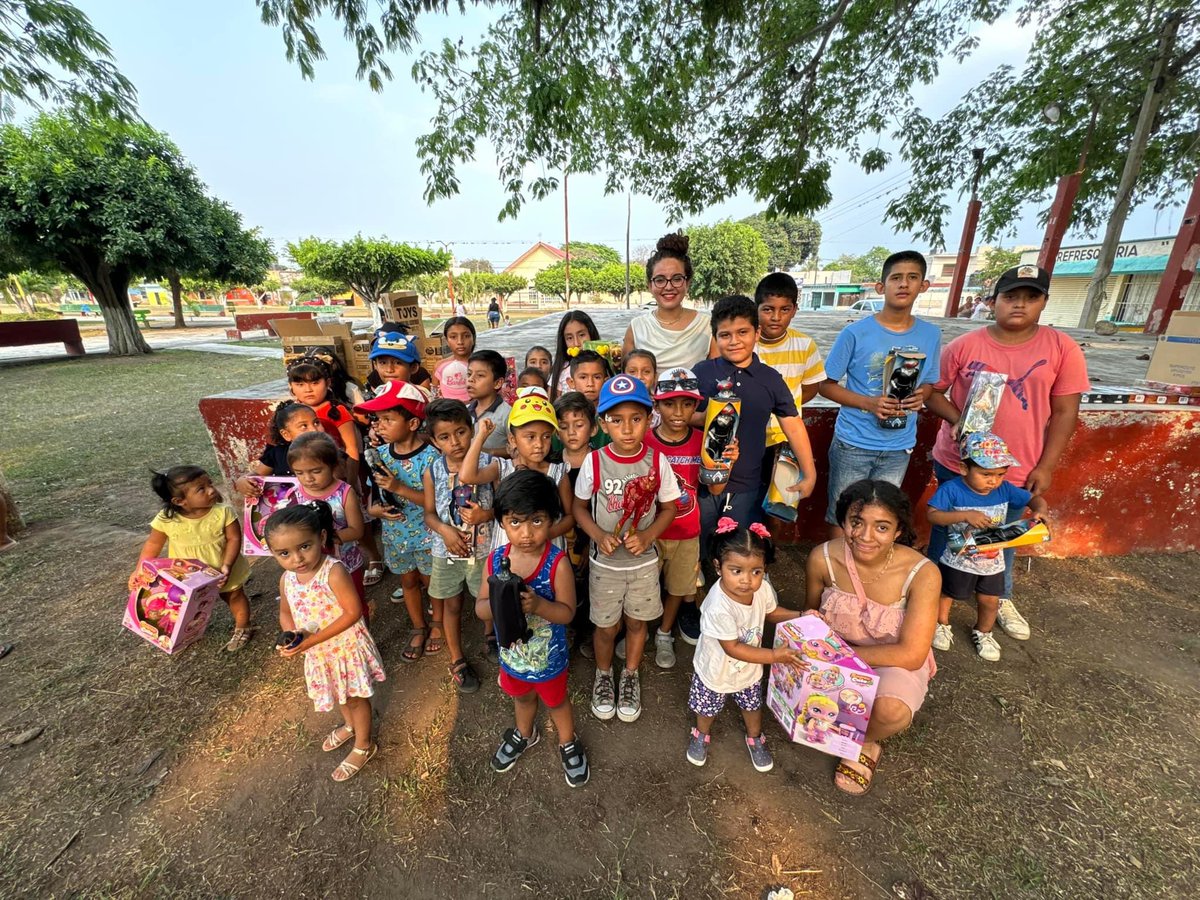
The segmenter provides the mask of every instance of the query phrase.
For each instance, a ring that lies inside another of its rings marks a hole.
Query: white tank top
[[[674,367],[691,367],[708,357],[711,335],[710,317],[706,314],[698,311],[696,317],[682,331],[674,331],[663,328],[656,319],[653,311],[647,311],[631,320],[634,347],[655,353],[658,372]]]

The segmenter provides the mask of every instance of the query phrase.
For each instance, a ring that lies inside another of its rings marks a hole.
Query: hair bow
[[[736,521],[731,518],[726,516],[719,519],[716,526],[715,533],[720,534],[728,533],[734,531],[738,526]]]
[[[771,535],[768,529],[761,523],[756,522],[749,525],[749,530],[760,538],[769,539]]]

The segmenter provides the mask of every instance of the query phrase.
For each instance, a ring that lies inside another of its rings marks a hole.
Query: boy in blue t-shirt
[[[824,363],[827,377],[819,389],[822,396],[841,405],[829,454],[830,471],[827,519],[833,538],[842,535],[835,516],[836,500],[849,485],[864,479],[885,480],[900,487],[916,440],[916,413],[921,409],[939,375],[941,329],[911,314],[917,297],[928,288],[925,258],[915,250],[894,253],[885,260],[877,290],[884,295],[884,307],[879,313],[850,324],[841,331]],[[916,389],[903,402],[884,395],[884,371],[887,358],[894,350],[923,353]],[[904,425],[898,428],[884,427],[884,420],[902,416]]]
[[[927,516],[935,531],[934,546],[945,547],[937,561],[942,575],[942,591],[933,648],[947,651],[953,643],[948,614],[953,600],[968,601],[974,596],[977,604],[977,620],[971,634],[979,657],[987,661],[999,661],[1000,649],[992,633],[1004,580],[1005,567],[1002,550],[982,551],[967,555],[955,552],[948,544],[950,533],[965,534],[972,530],[993,527],[1008,522],[1010,509],[1026,509],[1037,519],[1045,518],[1047,507],[1044,499],[1004,481],[1008,467],[1019,464],[1002,439],[989,431],[968,435],[962,449],[964,475],[943,482],[929,501]]]

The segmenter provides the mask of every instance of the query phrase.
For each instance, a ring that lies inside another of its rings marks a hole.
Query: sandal
[[[835,770],[835,786],[844,793],[857,797],[865,796],[872,789],[874,773],[882,753],[882,746],[878,757],[873,759],[861,750],[856,763],[868,769],[866,775],[852,767],[850,763],[845,759],[840,760]],[[836,781],[836,775],[840,775],[858,785],[861,789],[860,791],[848,790]]]
[[[427,655],[433,655],[443,651],[445,644],[445,640],[443,624],[441,620],[431,620],[429,628],[430,635],[426,640],[424,646],[424,653]],[[431,633],[434,628],[443,633],[438,637],[433,637]]]
[[[457,686],[459,693],[470,694],[477,692],[481,685],[480,679],[465,658],[460,658],[452,663],[449,668],[450,676]]]
[[[402,586],[393,591],[390,597],[392,603],[396,604],[400,604],[404,602],[404,590]]]
[[[377,584],[382,580],[384,573],[384,569],[383,562],[378,560],[368,561],[364,574],[363,584],[368,587]]]
[[[498,641],[494,634],[489,634],[486,639],[485,644],[485,654],[486,658],[490,663],[498,665],[500,659],[498,649]]]
[[[243,628],[235,628],[228,642],[225,646],[225,651],[232,653],[242,649],[249,640],[253,631],[252,627],[248,626]]]
[[[359,754],[364,757],[358,765],[351,762],[349,757],[337,766],[331,776],[334,781],[339,782],[347,781],[359,772],[376,753],[378,749],[377,744],[373,744],[367,749],[352,748],[351,754]]]
[[[408,637],[409,643],[402,652],[402,659],[406,662],[412,663],[420,660],[425,652],[425,645],[429,632],[429,627],[421,627],[417,628],[411,628],[408,633]],[[413,638],[419,637],[420,641],[414,643]]]
[[[354,736],[353,728],[344,724],[336,727],[331,732],[325,739],[322,745],[322,751],[329,752],[336,750]],[[338,738],[338,731],[345,728],[348,732],[342,737]]]

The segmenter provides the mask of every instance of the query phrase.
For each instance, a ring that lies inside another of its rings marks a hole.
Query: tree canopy
[[[751,226],[761,235],[769,250],[768,268],[776,270],[789,270],[795,268],[803,268],[816,259],[820,247],[821,227],[817,221],[804,216],[785,216],[769,217],[762,213],[757,213],[740,220],[743,224]]]
[[[622,262],[622,257],[617,251],[608,245],[588,242],[570,242],[570,257],[572,268],[583,267],[597,269],[612,263]]]
[[[91,115],[131,117],[135,114],[136,92],[131,82],[119,73],[111,61],[111,50],[105,38],[95,30],[86,15],[66,0],[0,0],[0,120],[11,118],[15,99],[37,107],[44,105],[72,107]]]
[[[874,283],[881,280],[883,264],[892,251],[885,247],[877,245],[864,253],[859,255],[851,254],[845,254],[826,264],[824,268],[833,271],[850,270],[852,281],[860,283]]]
[[[311,237],[287,245],[288,255],[308,274],[348,285],[376,311],[381,297],[395,286],[416,276],[445,270],[451,261],[449,253],[418,248],[381,238],[364,238],[361,234],[347,241],[337,242]]]
[[[236,213],[206,194],[203,185],[172,141],[145,123],[43,112],[24,128],[13,125],[0,126],[0,273],[54,266],[78,278],[94,296],[105,318],[111,352],[120,355],[150,352],[133,319],[127,288],[134,274],[160,273],[171,267],[233,279],[253,275],[270,247],[254,234],[245,232]]]
[[[978,268],[976,274],[981,281],[992,284],[1003,272],[1019,264],[1021,252],[1017,250],[1009,250],[999,247],[990,247],[980,255]]]
[[[712,301],[731,294],[752,294],[757,282],[767,271],[769,251],[761,235],[749,225],[725,220],[711,226],[693,226],[685,230],[690,240],[689,255],[693,263],[694,275],[689,292],[696,299]]]
[[[480,258],[464,259],[460,264],[461,267],[471,273],[479,274],[482,273],[492,273],[494,270],[490,261]]]

